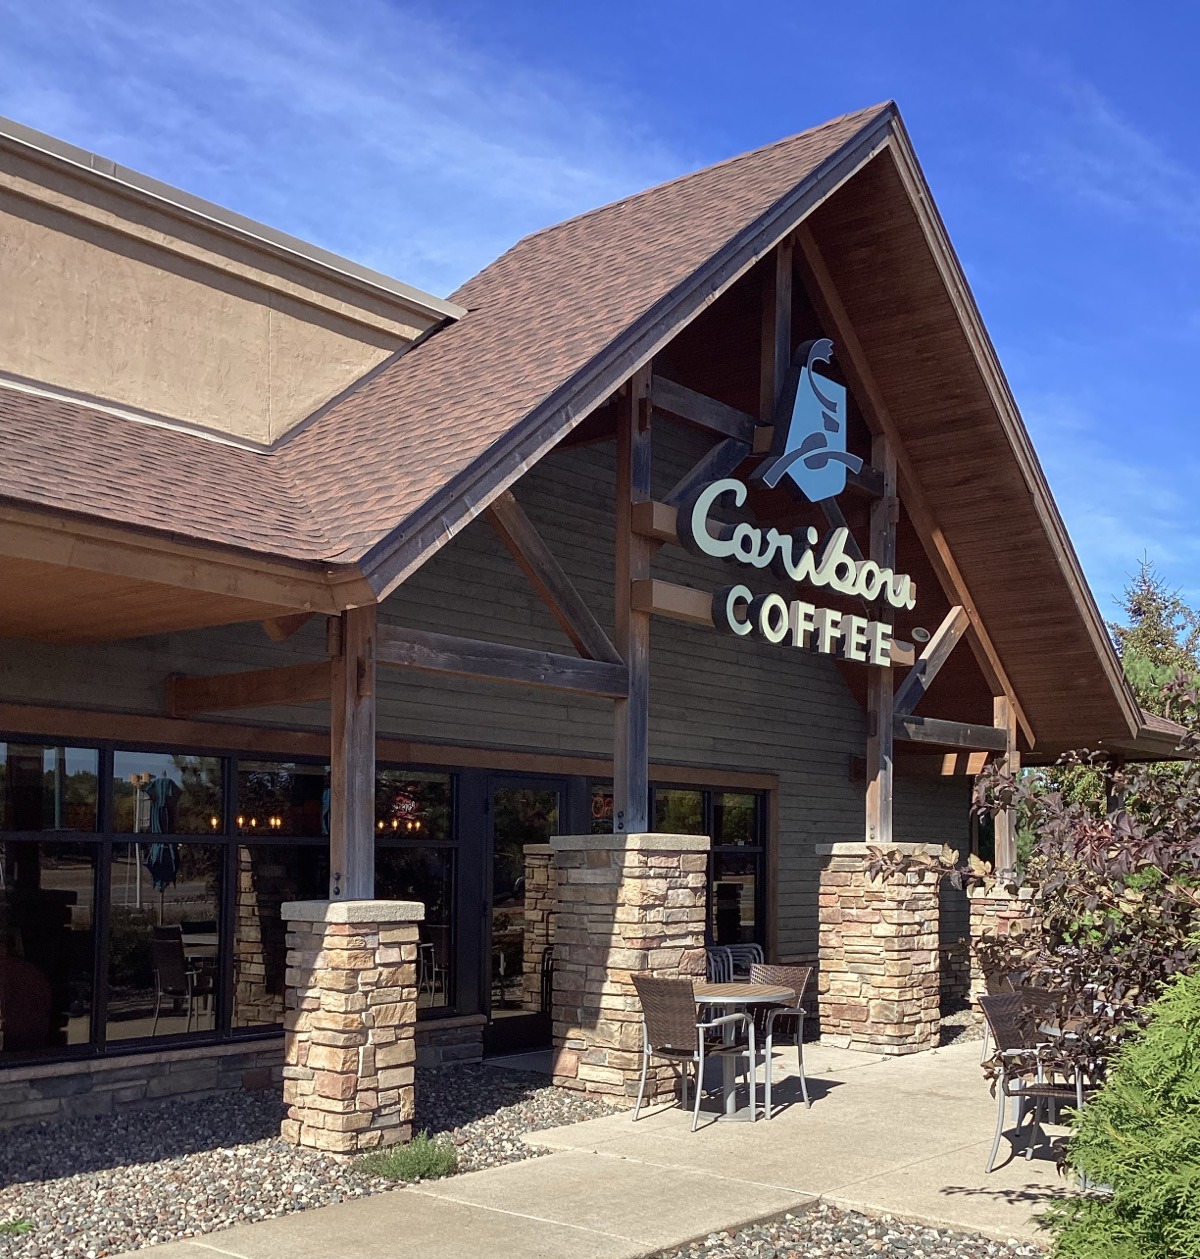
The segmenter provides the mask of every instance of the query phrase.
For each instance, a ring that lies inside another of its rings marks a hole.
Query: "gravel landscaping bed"
[[[963,1007],[942,1015],[939,1040],[939,1046],[943,1047],[962,1041],[981,1041],[983,1037],[983,1018],[968,1006]]]
[[[654,1259],[1016,1259],[1028,1256],[1045,1256],[1042,1248],[1032,1242],[1001,1242],[953,1230],[899,1222],[889,1217],[871,1217],[820,1204],[811,1210],[733,1232],[716,1233],[682,1248],[662,1252]]]
[[[25,1219],[35,1227],[21,1236],[0,1236],[1,1259],[102,1259],[125,1251],[397,1188],[396,1182],[365,1178],[320,1153],[300,1150],[277,1139],[284,1106],[274,1092],[242,1092],[196,1102],[172,1102],[122,1115],[22,1126],[0,1135],[0,1222]],[[541,1154],[522,1141],[520,1135],[609,1113],[609,1108],[549,1087],[544,1076],[477,1066],[418,1072],[416,1128],[447,1134],[457,1147],[460,1170],[471,1171]]]

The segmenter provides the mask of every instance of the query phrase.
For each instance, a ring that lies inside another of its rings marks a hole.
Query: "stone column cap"
[[[569,836],[552,836],[548,845],[555,851],[630,851],[670,851],[707,852],[711,846],[710,837],[703,835],[688,835],[657,833],[607,833]]]
[[[886,845],[864,841],[847,841],[843,842],[820,843],[815,846],[815,851],[818,856],[867,856],[870,848],[878,848],[886,852],[896,851],[904,855],[939,855],[942,850],[942,844],[917,842],[894,842]]]
[[[555,849],[551,843],[530,843],[523,845],[523,852],[527,855],[551,855]]]
[[[282,904],[280,912],[283,919],[292,921],[346,924],[372,923],[385,924],[419,922],[425,918],[425,905],[419,902],[392,900],[351,900],[333,901],[311,900],[286,902]]]

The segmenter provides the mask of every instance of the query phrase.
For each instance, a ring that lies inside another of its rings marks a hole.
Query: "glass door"
[[[543,978],[552,962],[540,940],[527,939],[525,909],[525,845],[546,843],[551,836],[562,832],[560,824],[565,806],[566,784],[563,780],[493,779],[490,784],[491,850],[490,902],[487,925],[489,934],[490,984],[488,999],[489,1024],[485,1034],[485,1053],[503,1053],[546,1047],[550,1041],[550,1015]]]

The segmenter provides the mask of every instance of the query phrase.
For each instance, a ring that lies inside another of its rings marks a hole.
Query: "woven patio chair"
[[[805,1011],[802,1003],[813,969],[809,967],[755,963],[750,966],[750,982],[790,988],[795,994],[793,1001],[755,1008],[756,1032],[762,1043],[765,1066],[765,1118],[772,1118],[772,1065],[774,1040],[777,1029],[789,1041],[793,1039],[797,1051],[798,1073],[806,1109],[811,1107],[805,1072],[803,1047]]]
[[[743,1012],[726,1015],[707,1021],[698,1021],[693,982],[685,978],[665,978],[636,974],[631,977],[643,1008],[643,1059],[640,1086],[632,1120],[637,1120],[642,1103],[651,1059],[657,1057],[669,1060],[681,1076],[683,1108],[687,1107],[687,1068],[694,1064],[696,1072],[695,1098],[691,1128],[694,1133],[698,1124],[705,1060],[711,1057],[747,1057],[751,1121],[755,1116],[755,1083],[756,1041],[753,1021]],[[723,1038],[725,1031],[734,1028],[742,1029],[728,1044]]]
[[[981,966],[986,994],[996,996],[1014,992],[1015,985],[1010,972],[983,967]],[[989,1056],[991,1034],[990,1027],[985,1017],[980,1062],[985,1062]]]
[[[707,946],[706,951],[706,974],[709,982],[733,982],[733,959],[729,948],[725,946]]]
[[[764,954],[761,946],[756,943],[747,943],[743,944],[735,944],[727,946],[732,960],[733,978],[739,979],[748,977],[751,965],[764,963]]]
[[[1025,1158],[1031,1159],[1040,1132],[1043,1109],[1050,1103],[1073,1105],[1078,1111],[1084,1107],[1084,1077],[1078,1066],[1065,1059],[1037,1029],[1037,1014],[1021,992],[981,996],[979,1000],[1001,1058],[1001,1067],[996,1083],[998,1110],[996,1131],[986,1170],[992,1172],[1003,1132],[1008,1100],[1017,1098],[1017,1128],[1019,1132],[1027,1104],[1033,1103],[1033,1121],[1026,1141]],[[1050,1078],[1056,1075],[1070,1077],[1071,1083],[1059,1083]]]

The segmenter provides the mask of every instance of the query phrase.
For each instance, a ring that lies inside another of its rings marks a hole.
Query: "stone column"
[[[414,901],[285,902],[281,912],[288,924],[285,1022],[284,1099],[289,1108],[281,1130],[283,1139],[345,1158],[410,1139],[413,1116],[418,925],[424,916],[424,906]]]
[[[980,884],[969,889],[971,954],[970,959],[970,998],[972,1005],[977,1007],[977,997],[987,991],[975,947],[983,936],[1002,937],[1013,937],[1041,931],[1041,908],[1036,889],[1029,887],[1020,888],[1014,893],[999,885]]]
[[[553,848],[548,844],[530,844],[524,846],[524,873],[525,883],[524,902],[523,1009],[541,1011],[541,974],[543,954],[546,948],[555,942],[554,911],[556,882],[553,861]]]
[[[820,937],[819,1007],[822,1041],[848,1048],[890,1055],[908,1054],[937,1046],[940,1022],[939,893],[937,875],[919,871],[870,880],[865,868],[869,856],[863,843],[833,843],[816,847],[822,864],[819,895]],[[940,853],[940,846],[902,843],[890,847],[905,853]]]
[[[630,978],[635,972],[703,979],[708,837],[655,834],[611,834],[552,837],[557,888],[555,915],[555,971],[553,1004],[554,1084],[609,1099],[636,1097],[641,1068],[641,1006]],[[653,1066],[648,1080],[647,1099],[670,1097],[674,1078],[670,1066]]]

